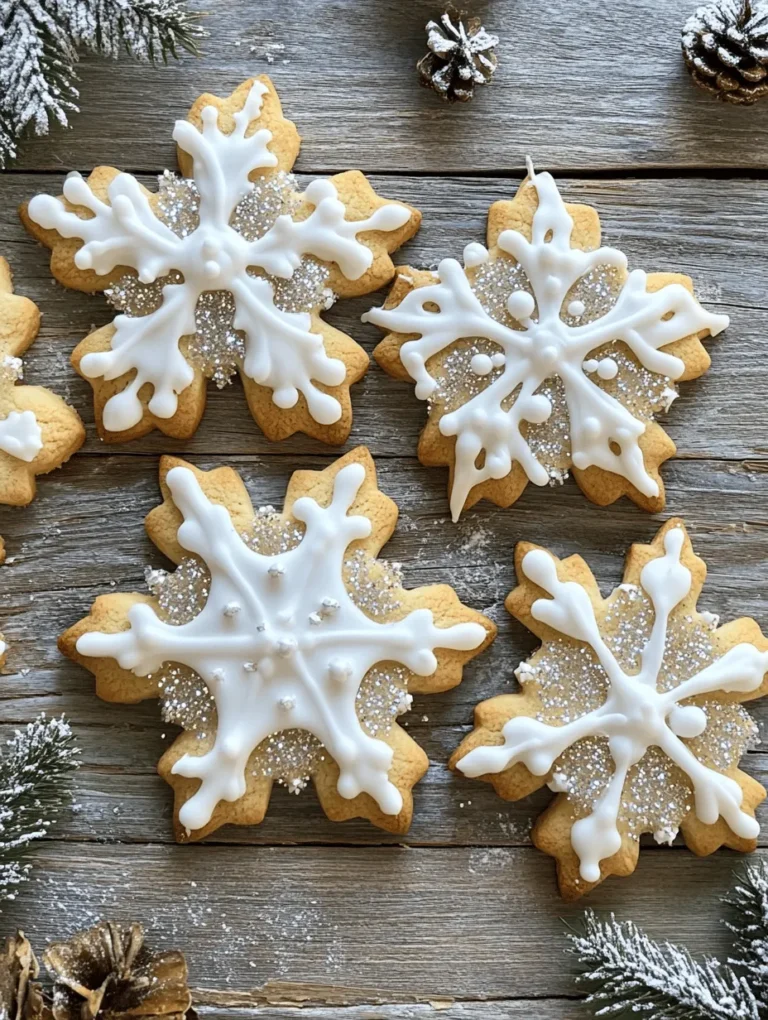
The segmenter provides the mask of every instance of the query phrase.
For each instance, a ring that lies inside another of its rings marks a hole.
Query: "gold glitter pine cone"
[[[432,89],[447,102],[468,102],[473,98],[475,86],[489,84],[497,66],[495,48],[499,42],[499,38],[485,30],[479,19],[473,18],[464,23],[453,9],[449,9],[436,21],[430,21],[426,26],[429,52],[416,64],[422,84]]]
[[[146,947],[142,926],[136,923],[126,926],[103,921],[89,931],[78,933],[67,942],[53,944],[44,952],[43,960],[54,981],[52,1015],[53,1020],[118,1020],[131,1017],[147,1020],[183,1020],[192,1002],[187,983],[187,967],[183,955],[176,951],[156,953]]]
[[[714,0],[697,9],[687,21],[682,31],[682,51],[689,73],[697,85],[722,100],[733,104],[752,105],[768,93],[768,4],[763,0]]]
[[[39,964],[29,942],[20,930],[16,935],[8,938],[0,956],[0,1017],[10,1020],[51,1020],[52,1015],[45,1003],[37,979],[39,975]]]

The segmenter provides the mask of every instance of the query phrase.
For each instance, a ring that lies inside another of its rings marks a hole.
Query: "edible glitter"
[[[293,728],[272,734],[261,743],[252,756],[251,767],[254,776],[274,780],[293,793],[301,792],[327,757],[324,745],[310,732]],[[152,677],[160,693],[164,721],[178,725],[202,739],[216,732],[216,701],[201,677],[189,667],[167,662]],[[356,696],[356,711],[362,727],[371,736],[381,739],[389,733],[396,718],[410,709],[412,700],[407,690],[411,672],[396,663],[381,663],[371,668],[362,680]],[[145,575],[148,588],[158,602],[158,615],[166,622],[177,625],[189,622],[203,609],[210,591],[210,575],[205,564],[194,557],[187,557],[171,572],[147,568]],[[357,549],[344,563],[344,580],[351,598],[370,617],[384,617],[400,608],[401,566],[378,560]],[[304,535],[304,524],[281,514],[268,504],[256,510],[252,522],[241,533],[242,540],[255,551],[268,556],[287,552],[299,545]],[[321,624],[323,613],[332,613],[331,599],[313,615]]]
[[[224,387],[242,367],[245,356],[246,333],[234,328],[235,302],[229,290],[211,290],[200,294],[195,311],[195,333],[187,338],[186,351],[189,361],[220,388]],[[302,204],[294,176],[281,171],[269,176],[258,177],[233,212],[229,224],[248,241],[257,240],[268,232],[280,215],[294,215]],[[305,313],[331,308],[336,296],[328,286],[330,267],[314,258],[306,256],[288,280],[267,276],[257,270],[248,270],[253,275],[265,278],[271,283],[275,306],[284,312]],[[200,195],[193,180],[175,176],[167,171],[158,178],[159,190],[153,198],[153,208],[158,218],[180,237],[186,237],[199,226]],[[163,287],[183,282],[183,276],[175,270],[149,284],[140,283],[134,271],[127,272],[105,290],[105,295],[116,310],[133,317],[145,316],[161,308]]]
[[[5,355],[0,362],[0,382],[8,382],[15,383],[23,378],[23,364],[21,358],[9,355]]]
[[[402,587],[402,564],[376,559],[364,551],[359,549],[344,561],[344,580],[350,597],[355,604],[373,619],[385,617],[401,608],[400,591]]]
[[[590,645],[555,637],[515,671],[523,689],[533,686],[541,705],[536,718],[551,725],[564,725],[603,705],[609,689],[609,680]],[[636,840],[643,832],[651,832],[658,842],[672,842],[693,803],[690,779],[659,748],[652,745],[627,774],[618,821],[623,832]],[[696,704],[704,711],[708,722],[701,736],[683,741],[704,765],[725,772],[737,765],[744,752],[757,743],[757,727],[748,712],[738,703],[711,698],[682,701],[681,705]],[[606,789],[615,769],[606,738],[591,736],[579,740],[565,750],[554,763],[550,787],[567,794],[576,818],[590,813]],[[692,614],[679,607],[670,614],[663,661],[657,678],[657,690],[671,690],[712,663],[719,657],[712,638],[718,619],[707,613]],[[640,586],[622,583],[609,597],[601,621],[601,635],[624,671],[632,675],[640,670],[642,652],[651,634],[654,617],[652,601]]]

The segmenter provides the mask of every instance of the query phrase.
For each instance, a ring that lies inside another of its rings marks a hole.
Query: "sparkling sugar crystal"
[[[327,751],[316,737],[304,730],[288,729],[272,734],[259,745],[251,760],[252,773],[255,777],[272,779],[297,794],[303,790],[318,768],[327,758]],[[153,677],[160,692],[164,719],[204,738],[215,731],[216,707],[213,696],[198,674],[187,667],[166,662]],[[205,565],[195,557],[184,558],[173,572],[146,568],[146,582],[159,604],[159,614],[164,621],[177,625],[191,621],[202,609],[210,592],[210,576]],[[411,699],[407,692],[409,673],[403,666],[379,664],[367,672],[356,695],[356,711],[363,727],[370,736],[382,738],[389,732],[395,719],[410,708]],[[399,608],[401,600],[396,596],[402,581],[399,565],[376,560],[358,549],[345,562],[345,583],[356,604],[369,615],[383,617]],[[264,555],[278,555],[298,546],[304,536],[304,525],[280,514],[272,506],[266,505],[256,510],[253,521],[240,537],[250,548]],[[333,599],[325,599],[316,614],[321,626],[323,617],[338,608]]]

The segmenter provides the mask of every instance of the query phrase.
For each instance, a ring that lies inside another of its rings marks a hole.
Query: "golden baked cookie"
[[[506,599],[507,610],[543,641],[541,647],[516,670],[522,693],[498,696],[477,706],[474,729],[451,758],[451,766],[466,775],[489,781],[503,798],[516,801],[546,784],[558,795],[533,827],[533,844],[556,858],[560,890],[566,899],[576,899],[610,875],[629,875],[637,865],[640,834],[651,832],[659,843],[671,843],[679,831],[693,853],[706,856],[723,845],[744,852],[756,849],[755,807],[765,798],[765,788],[738,768],[739,760],[755,738],[758,728],[740,703],[764,695],[768,689],[768,642],[753,619],[743,618],[719,627],[718,616],[696,609],[706,574],[705,564],[695,556],[682,522],[673,518],[663,526],[650,545],[632,545],[621,584],[604,600],[586,563],[577,555],[560,561],[547,551],[521,541],[514,555],[519,584]]]
[[[47,473],[60,466],[79,449],[85,438],[85,431],[79,416],[63,399],[44,387],[21,384],[23,369],[21,357],[37,336],[40,323],[40,311],[30,299],[13,293],[12,276],[8,262],[0,256],[0,503],[18,506],[29,504],[36,494],[36,476]]]
[[[464,664],[489,644],[496,631],[489,619],[463,605],[447,584],[404,590],[399,568],[375,558],[396,527],[397,506],[378,490],[372,457],[361,446],[322,471],[297,471],[291,478],[282,515],[269,506],[255,511],[239,475],[226,466],[205,473],[178,459],[163,457],[161,468],[162,505],[148,515],[146,526],[152,540],[177,566],[175,572],[149,571],[150,594],[109,594],[96,599],[90,614],[60,638],[61,650],[94,673],[100,698],[127,704],[151,697],[162,698],[165,718],[185,730],[160,760],[159,771],[175,791],[177,839],[200,839],[226,823],[256,824],[264,818],[274,781],[297,793],[312,780],[325,813],[334,821],[360,816],[389,831],[406,832],[412,817],[411,788],[427,770],[427,756],[395,721],[410,706],[411,692],[428,693],[449,689],[460,682]]]
[[[107,166],[97,167],[86,181],[78,173],[67,176],[62,199],[38,194],[20,211],[25,227],[52,250],[51,269],[61,284],[88,292],[103,291],[119,313],[113,322],[89,335],[73,352],[73,365],[92,384],[99,432],[108,441],[127,441],[156,429],[181,439],[193,435],[203,415],[208,377],[221,387],[239,372],[251,413],[269,439],[280,440],[298,431],[336,445],[347,440],[352,420],[349,387],[367,371],[368,355],[351,338],[323,321],[320,314],[339,298],[369,293],[391,280],[394,270],[389,254],[417,231],[421,214],[410,206],[381,198],[358,170],[312,181],[301,194],[291,173],[301,143],[295,125],[283,117],[280,102],[268,76],[246,80],[225,100],[205,93],[194,103],[186,120],[177,121],[173,132],[182,177],[163,173],[157,193],[149,193],[134,177]]]
[[[599,217],[592,207],[564,203],[550,173],[535,173],[529,162],[529,174],[513,200],[495,202],[489,211],[487,248],[473,242],[464,248],[464,266],[452,258],[443,259],[436,273],[401,268],[386,303],[363,317],[390,332],[373,353],[380,365],[396,378],[415,380],[416,396],[429,402],[429,417],[418,447],[419,458],[425,465],[449,465],[452,519],[484,497],[503,507],[515,503],[529,482],[539,485],[561,483],[570,472],[589,499],[606,506],[625,494],[645,510],[656,512],[664,507],[664,490],[658,467],[675,452],[675,446],[654,418],[677,397],[676,383],[700,376],[711,363],[700,339],[726,328],[727,316],[708,313],[694,300],[690,278],[677,274],[627,271],[627,258],[617,249],[601,246]]]

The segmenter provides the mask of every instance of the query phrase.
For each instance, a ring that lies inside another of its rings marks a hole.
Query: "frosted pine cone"
[[[494,49],[499,43],[498,37],[487,32],[480,23],[479,19],[472,19],[465,24],[460,20],[453,22],[448,13],[444,13],[438,22],[430,21],[427,26],[429,52],[418,62],[417,67],[423,84],[431,88],[448,102],[466,102],[472,99],[475,86],[489,83],[497,65],[497,59]]]
[[[682,48],[687,67],[697,85],[725,101],[736,104],[749,105],[768,94],[768,4],[763,0],[715,0],[698,8],[685,24],[682,33]]]

